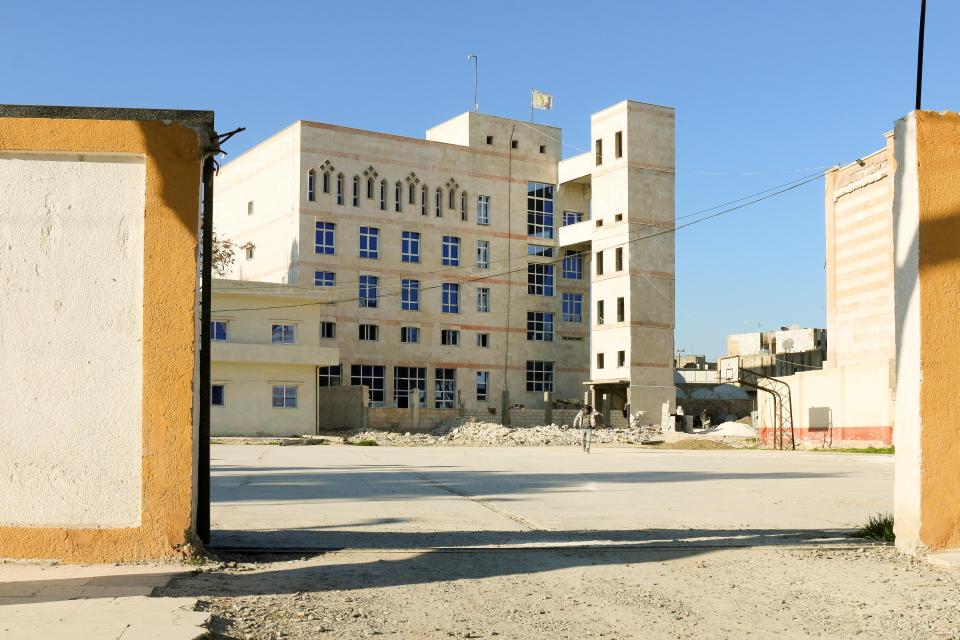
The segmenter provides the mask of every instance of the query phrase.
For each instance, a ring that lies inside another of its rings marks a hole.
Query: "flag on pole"
[[[550,94],[544,93],[535,89],[531,89],[531,108],[546,110],[551,110],[552,106],[553,96]]]

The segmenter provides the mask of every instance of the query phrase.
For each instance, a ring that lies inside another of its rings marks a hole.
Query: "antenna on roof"
[[[479,109],[478,104],[478,56],[470,52],[467,57],[468,61],[473,60],[475,64],[474,91],[474,102],[473,111],[477,113]]]

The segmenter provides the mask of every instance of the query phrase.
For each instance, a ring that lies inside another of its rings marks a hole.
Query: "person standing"
[[[590,453],[590,447],[593,429],[597,427],[597,414],[591,405],[585,405],[575,417],[572,426],[580,431],[582,450],[587,453]]]

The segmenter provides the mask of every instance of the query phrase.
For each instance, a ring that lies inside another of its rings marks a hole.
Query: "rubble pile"
[[[480,446],[503,447],[546,446],[573,446],[579,444],[580,432],[566,425],[549,425],[511,428],[495,423],[480,421],[473,418],[465,418],[442,424],[429,433],[402,433],[378,430],[355,431],[344,439],[350,444],[365,440],[371,440],[382,446]],[[662,441],[660,426],[653,425],[636,428],[603,428],[594,430],[592,440],[594,444],[638,444]]]

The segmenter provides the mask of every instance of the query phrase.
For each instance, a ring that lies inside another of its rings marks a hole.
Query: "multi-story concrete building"
[[[461,403],[468,414],[501,415],[507,403],[541,407],[547,391],[556,399],[582,399],[585,391],[607,394],[614,409],[626,401],[659,417],[662,402],[673,402],[674,240],[674,110],[627,100],[591,116],[593,151],[562,161],[559,128],[468,112],[428,130],[424,140],[299,120],[221,168],[216,184],[217,232],[241,248],[231,279],[323,287],[327,301],[304,304],[339,348],[340,364],[320,369],[319,385],[367,385],[372,406],[406,408],[412,390],[418,390],[422,407],[447,408]],[[265,296],[257,308],[277,307]]]

